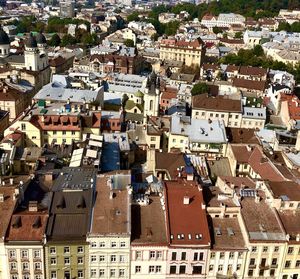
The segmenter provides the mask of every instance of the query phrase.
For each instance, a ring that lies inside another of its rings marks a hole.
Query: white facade
[[[130,236],[126,235],[125,236],[119,235],[121,236],[89,236],[87,240],[90,244],[89,253],[88,252],[89,260],[89,265],[90,269],[89,278],[112,278],[110,277],[130,278]]]
[[[152,246],[144,245],[146,246],[141,245],[135,246],[135,245],[131,247],[131,279],[137,279],[150,278],[161,279],[166,278],[166,274],[168,273],[167,269],[167,265],[168,247],[166,246]]]
[[[9,245],[8,243],[5,247],[7,257],[7,261],[8,273],[4,278],[15,279],[45,279],[44,266],[44,251],[42,245],[26,245],[22,244],[16,245]]]

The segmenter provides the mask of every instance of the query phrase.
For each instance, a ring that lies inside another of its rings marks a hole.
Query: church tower
[[[158,116],[159,114],[160,91],[160,81],[156,74],[153,71],[149,77],[148,76],[147,87],[144,96],[144,122],[145,124],[147,120],[147,116]]]
[[[7,34],[3,29],[4,28],[0,27],[0,57],[7,57],[9,55],[10,51],[10,42],[9,38]]]
[[[46,44],[46,40],[43,34],[39,33],[35,38],[31,32],[25,44],[25,66],[27,70],[34,71],[40,71],[44,69],[48,66],[48,60]]]

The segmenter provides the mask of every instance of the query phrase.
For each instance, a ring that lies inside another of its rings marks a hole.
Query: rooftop
[[[202,193],[202,189],[193,181],[181,180],[183,181],[166,181],[165,184],[166,211],[167,217],[167,224],[168,238],[171,245],[180,246],[190,245],[199,246],[205,246],[210,245],[210,238],[206,214]]]
[[[163,211],[159,196],[150,196],[150,200],[149,205],[145,206],[135,205],[132,206],[132,219],[134,226],[132,226],[132,244],[137,245],[141,244],[148,245],[159,244],[166,245],[167,243],[166,227],[165,220],[164,211]]]
[[[127,187],[131,184],[131,176],[130,171],[117,171],[98,176],[96,187],[96,198],[93,213],[93,220],[91,230],[91,235],[114,235],[129,234],[131,229],[130,224],[131,215],[130,208],[131,204],[130,197]]]

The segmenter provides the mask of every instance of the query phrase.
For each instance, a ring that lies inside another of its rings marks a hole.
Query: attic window
[[[228,235],[230,236],[234,236],[235,234],[232,228],[227,228]]]
[[[214,229],[216,230],[215,231],[217,236],[221,236],[222,235],[221,230],[221,229],[222,228],[218,227]]]
[[[35,220],[35,221],[32,226],[32,227],[36,229],[40,227],[41,227],[41,218],[39,215]]]
[[[23,225],[22,224],[21,216],[17,216],[14,221],[13,226],[12,224],[13,228],[19,228]]]
[[[80,197],[77,204],[77,208],[86,208],[86,204],[85,200],[83,196],[80,196]]]
[[[57,209],[62,209],[66,207],[66,205],[65,200],[63,196],[61,196],[56,206]]]

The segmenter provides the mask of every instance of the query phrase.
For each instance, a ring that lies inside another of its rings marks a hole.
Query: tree
[[[256,45],[253,49],[253,54],[256,56],[263,56],[264,54],[264,53],[263,49],[261,45]]]
[[[241,39],[243,37],[243,33],[239,31],[240,32],[236,32],[234,38],[239,39]]]
[[[55,47],[60,45],[61,44],[61,40],[58,34],[55,33],[51,38],[48,43],[50,46],[55,46]]]
[[[213,27],[213,33],[216,34],[223,33],[223,30],[221,28],[217,27]]]
[[[201,95],[199,94],[209,93],[209,88],[207,84],[202,82],[198,82],[200,83],[195,84],[192,89],[191,91],[192,95],[192,96]]]
[[[134,47],[135,46],[134,41],[130,39],[126,39],[124,42],[125,46],[128,47]]]
[[[69,34],[67,34],[63,36],[61,43],[62,46],[73,45],[75,45],[77,43],[76,38]]]
[[[133,13],[128,15],[127,17],[127,21],[129,22],[134,21],[139,21],[139,13],[137,12],[133,12]]]
[[[122,106],[122,109],[125,110],[125,108],[126,104],[129,99],[128,95],[126,94],[124,94],[122,98],[122,104],[121,102]]]
[[[169,36],[171,35],[175,35],[177,32],[178,28],[180,24],[178,21],[170,21],[172,22],[167,22],[169,23],[165,24],[165,34]]]

